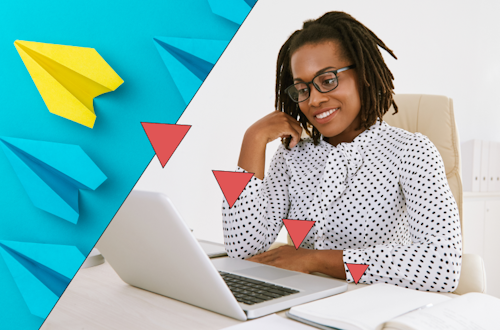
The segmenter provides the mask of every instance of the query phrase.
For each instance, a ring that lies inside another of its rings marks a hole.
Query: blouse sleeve
[[[246,258],[266,251],[276,239],[283,223],[282,219],[287,217],[289,209],[288,185],[290,180],[288,169],[284,157],[286,150],[281,144],[272,159],[268,173],[263,181],[253,176],[233,206],[229,208],[227,201],[223,200],[222,209],[223,227],[225,247],[229,257],[238,258]],[[237,171],[242,172],[248,172],[238,166]]]
[[[400,185],[405,198],[411,245],[386,244],[360,249],[350,249],[344,250],[343,258],[348,282],[353,280],[345,263],[366,264],[370,265],[359,283],[371,284],[377,282],[389,283],[419,290],[446,292],[451,292],[456,289],[459,281],[461,266],[462,247],[460,222],[458,208],[448,184],[442,159],[437,149],[431,141],[420,133],[416,133],[408,142],[406,152],[401,159],[399,174]]]

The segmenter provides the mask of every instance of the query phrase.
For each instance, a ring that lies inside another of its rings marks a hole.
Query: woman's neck
[[[334,146],[336,146],[341,143],[346,142],[346,143],[350,143],[360,134],[367,129],[363,128],[356,130],[360,125],[361,120],[359,114],[350,126],[343,132],[335,136],[331,137],[324,137],[323,140]]]

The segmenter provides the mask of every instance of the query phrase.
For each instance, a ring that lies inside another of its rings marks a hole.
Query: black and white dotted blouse
[[[427,137],[378,122],[359,135],[350,143],[341,143],[335,147],[322,140],[318,146],[314,145],[311,139],[305,139],[289,151],[281,144],[272,160],[267,176],[263,180],[252,178],[232,208],[224,200],[222,209],[225,246],[230,257],[246,258],[266,251],[275,240],[283,224],[282,219],[312,220],[316,222],[300,247],[311,249],[330,249],[343,250],[343,259],[348,282],[354,282],[345,263],[369,264],[368,269],[358,282],[368,284],[383,282],[420,290],[451,292],[455,290],[458,284],[461,265],[461,231],[458,209],[448,184],[442,159],[437,149]],[[246,171],[238,167],[238,171]]]

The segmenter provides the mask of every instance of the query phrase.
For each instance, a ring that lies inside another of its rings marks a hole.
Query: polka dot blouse
[[[341,143],[335,147],[322,140],[318,146],[314,145],[311,139],[305,139],[289,151],[281,144],[272,160],[268,173],[263,180],[252,178],[232,208],[224,200],[222,209],[225,244],[229,257],[246,258],[266,251],[275,240],[283,224],[282,219],[312,220],[316,222],[300,247],[310,249],[329,249],[342,250],[347,282],[354,282],[345,263],[369,264],[368,270],[358,283],[371,284],[381,282],[421,290],[445,292],[453,292],[458,284],[461,265],[461,231],[458,209],[448,184],[442,159],[437,149],[427,137],[378,122],[359,135],[350,143]]]

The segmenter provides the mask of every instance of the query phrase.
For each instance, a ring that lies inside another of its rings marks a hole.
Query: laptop
[[[166,196],[159,193],[133,190],[130,194],[98,242],[97,247],[122,280],[130,285],[240,320],[255,318],[346,291],[348,286],[345,281],[286,270],[245,260],[225,257],[213,259],[209,258],[189,229],[171,202]]]

